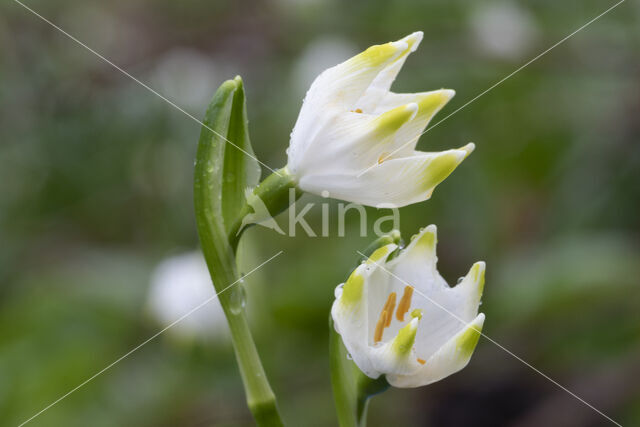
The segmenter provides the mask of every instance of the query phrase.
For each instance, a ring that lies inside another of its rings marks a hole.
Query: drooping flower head
[[[331,197],[372,206],[390,204],[399,207],[428,199],[436,185],[443,181],[474,148],[472,143],[461,148],[429,153],[415,150],[418,138],[434,115],[453,97],[455,91],[447,89],[418,93],[398,94],[390,91],[391,85],[410,53],[416,50],[423,36],[422,32],[416,32],[398,41],[373,46],[352,58],[321,73],[312,84],[306,96],[290,140],[287,169],[295,178],[302,190],[316,194],[328,191]]]
[[[411,243],[398,253],[396,244],[389,244],[379,249],[353,271],[347,281],[336,289],[336,298],[331,311],[335,327],[356,364],[371,379],[384,375],[390,384],[397,387],[417,387],[437,381],[464,368],[469,361],[478,341],[484,321],[484,314],[478,314],[484,283],[485,263],[477,262],[457,285],[451,288],[436,270],[436,226],[431,225],[412,238]]]

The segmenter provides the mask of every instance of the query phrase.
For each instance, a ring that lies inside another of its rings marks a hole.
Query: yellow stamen
[[[395,308],[397,296],[395,292],[389,293],[389,295],[383,307],[374,332],[374,343],[377,343],[382,340],[383,333],[385,328],[390,326],[391,321],[393,316],[393,312]]]
[[[392,292],[389,296],[387,301],[385,310],[387,314],[385,322],[385,328],[390,326],[390,324],[392,319],[396,304],[396,298],[397,296],[395,292]]]
[[[409,310],[412,298],[413,292],[413,287],[409,286],[405,286],[403,295],[398,305],[398,308],[396,314],[396,318],[400,321],[404,321],[404,316]]]
[[[383,310],[378,320],[374,333],[374,343],[379,343],[382,339],[383,334],[386,322],[387,312],[383,308]]]
[[[377,162],[378,164],[382,164],[383,162],[387,160],[390,153],[386,152],[383,152],[378,158]]]
[[[361,113],[363,112],[360,108],[356,108],[358,109],[353,110],[353,112],[357,113]]]
[[[419,358],[417,358],[417,361],[422,365],[423,365],[427,362],[423,359]]]

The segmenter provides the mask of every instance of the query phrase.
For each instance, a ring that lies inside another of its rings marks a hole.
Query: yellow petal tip
[[[431,224],[420,232],[417,237],[418,240],[415,243],[415,245],[428,249],[429,252],[435,252],[435,249],[437,241],[437,228],[435,224]]]
[[[477,284],[478,292],[478,296],[481,297],[482,295],[485,282],[485,273],[486,265],[484,261],[480,261],[475,263],[472,267],[470,271],[471,278],[473,282]]]
[[[397,356],[407,356],[411,351],[415,342],[418,324],[420,319],[419,317],[414,317],[408,324],[401,328],[396,336],[393,341],[392,347]]]
[[[356,303],[361,300],[363,294],[364,282],[364,276],[362,275],[360,267],[354,270],[345,283],[343,289],[341,300],[345,305],[351,305]]]
[[[391,135],[401,128],[406,123],[413,119],[419,110],[418,103],[413,102],[392,109],[380,115],[375,119],[376,121],[375,129],[382,137]]]
[[[442,89],[434,91],[417,94],[417,100],[419,107],[419,115],[424,116],[431,117],[437,113],[440,109],[444,107],[455,94],[455,91],[448,89]]]
[[[484,321],[484,314],[480,314],[474,322],[468,325],[466,329],[456,338],[456,346],[461,357],[465,359],[469,359],[473,353],[481,335]]]
[[[367,265],[377,264],[377,263],[385,258],[389,254],[397,248],[396,244],[391,243],[384,246],[375,250],[368,258],[366,262]]]

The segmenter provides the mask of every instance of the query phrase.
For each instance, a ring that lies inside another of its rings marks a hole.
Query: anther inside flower
[[[398,41],[373,46],[345,62],[326,70],[316,78],[307,94],[291,136],[287,169],[293,176],[302,190],[317,194],[328,190],[333,197],[372,206],[392,204],[398,207],[429,199],[436,185],[443,181],[474,148],[472,142],[461,148],[437,152],[421,152],[415,150],[418,139],[431,119],[454,95],[454,90],[444,89],[427,92],[399,94],[390,91],[391,85],[410,53],[416,50],[423,36],[422,32],[416,32]]]
[[[353,360],[366,375],[375,379],[384,374],[390,384],[399,387],[416,387],[437,381],[463,368],[469,361],[478,341],[485,316],[478,313],[484,282],[484,262],[475,263],[466,276],[454,287],[449,286],[436,270],[436,227],[432,224],[414,237],[406,249],[397,251],[397,245],[391,244],[380,248],[365,262],[356,268],[345,283],[336,289],[336,299],[332,308],[334,324]]]

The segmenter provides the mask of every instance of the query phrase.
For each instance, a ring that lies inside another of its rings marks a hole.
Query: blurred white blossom
[[[533,44],[539,33],[534,19],[528,11],[514,2],[499,2],[490,4],[483,4],[475,9],[470,18],[471,36],[473,41],[481,52],[501,59],[514,60],[521,58]]]
[[[204,302],[211,299],[208,303],[190,314],[170,328],[167,332],[181,338],[209,340],[226,336],[228,332],[226,320],[221,306],[217,297],[212,299],[216,293],[209,275],[205,261],[200,252],[188,252],[165,259],[156,267],[152,275],[148,298],[148,306],[151,313],[160,325],[164,327],[174,322]]]
[[[210,101],[211,95],[216,90],[218,83],[216,64],[209,57],[194,50],[180,48],[171,50],[161,57],[151,75],[151,86],[159,92],[182,107],[195,111],[204,110]]]

